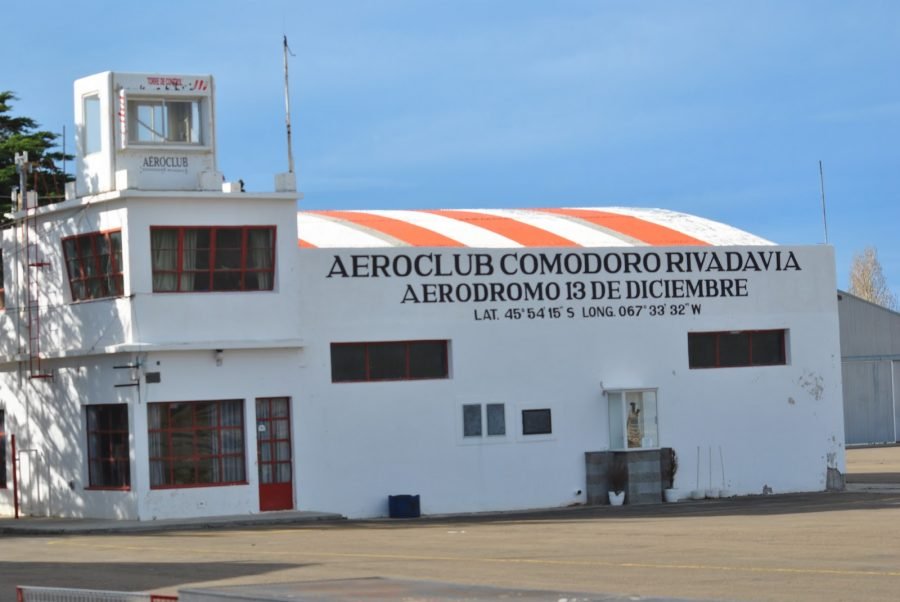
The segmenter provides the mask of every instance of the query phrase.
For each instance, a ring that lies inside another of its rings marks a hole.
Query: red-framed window
[[[398,380],[441,379],[448,378],[448,340],[420,340],[414,341],[331,343],[332,382],[352,382]]]
[[[244,400],[217,400],[211,401],[148,403],[148,423],[151,489],[167,488],[246,484],[244,437]]]
[[[196,292],[273,290],[275,269],[275,252],[276,230],[275,226],[193,227],[151,227],[151,256],[154,292]]]
[[[123,295],[122,247],[120,230],[108,232],[97,232],[64,238],[62,242],[72,297],[75,301],[119,296]]]
[[[706,332],[688,333],[689,366],[691,369],[700,368],[715,368],[786,365],[786,330],[782,329],[769,330]]]
[[[1,249],[0,252],[0,310],[5,309],[5,276],[3,262],[3,254]]]
[[[89,489],[119,489],[128,490],[130,486],[130,465],[128,411],[127,405],[121,404],[93,405],[86,406],[88,454]]]
[[[7,489],[7,439],[5,429],[5,410],[0,408],[0,489]]]

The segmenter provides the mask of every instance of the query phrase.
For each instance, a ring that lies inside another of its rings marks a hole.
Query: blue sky
[[[272,174],[286,170],[280,36],[286,33],[295,56],[290,62],[295,154],[305,208],[449,208],[616,205],[670,208],[722,221],[786,245],[824,242],[818,164],[824,161],[829,240],[836,248],[838,285],[846,288],[852,254],[875,245],[893,292],[900,298],[900,48],[900,2],[890,0],[580,1],[511,0],[233,1],[79,2],[48,0],[39,4],[15,3],[4,8],[6,58],[0,74],[0,89],[12,89],[20,98],[13,112],[36,118],[45,129],[72,131],[72,81],[100,70],[212,74],[216,77],[219,165],[231,181],[243,177],[250,190],[272,190]]]

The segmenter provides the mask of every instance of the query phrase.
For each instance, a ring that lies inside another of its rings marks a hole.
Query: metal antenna
[[[825,244],[828,244],[828,238],[827,217],[825,195],[824,183],[823,168],[823,164],[821,160],[819,160],[820,184],[822,204],[822,212],[823,218],[824,234]]]
[[[294,163],[292,149],[291,123],[290,112],[289,81],[288,76],[288,54],[294,56],[289,48],[286,35],[283,35],[283,42],[284,66],[284,92],[286,116],[287,149],[288,155],[288,169],[289,173],[294,173]]]

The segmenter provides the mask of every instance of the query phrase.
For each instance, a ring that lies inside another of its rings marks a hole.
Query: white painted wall
[[[29,379],[27,353],[22,364],[16,362],[16,351],[27,352],[28,322],[24,308],[25,256],[13,250],[24,240],[21,228],[2,231],[7,309],[0,314],[0,407],[7,410],[7,432],[17,437],[22,459],[22,509],[29,514],[83,517],[142,518],[258,512],[254,432],[247,431],[248,486],[222,488],[214,494],[204,488],[150,493],[147,475],[146,402],[154,391],[168,391],[166,401],[244,398],[249,430],[252,426],[253,399],[263,395],[296,395],[298,361],[284,357],[299,354],[300,323],[295,198],[290,194],[156,193],[129,191],[69,201],[39,210],[30,238],[39,245],[41,260],[49,265],[33,271],[40,308],[40,354],[52,379]],[[276,271],[274,291],[153,294],[149,231],[154,225],[255,225],[276,225]],[[129,403],[133,437],[132,492],[86,491],[84,403]],[[119,229],[123,231],[124,297],[72,302],[61,241],[67,236]],[[163,385],[145,385],[139,402],[134,388],[114,388],[127,380],[127,372],[112,367],[145,361],[148,351],[157,355],[182,348],[190,352],[173,363]],[[227,368],[208,373],[204,367],[214,363],[214,349],[225,349]],[[12,490],[0,490],[0,514],[13,514]],[[11,466],[7,466],[11,489]]]
[[[236,193],[200,196],[188,202],[178,196],[129,199],[129,260],[130,288],[134,318],[134,342],[161,344],[210,341],[268,341],[294,339],[300,336],[300,322],[296,308],[299,301],[299,283],[296,277],[297,233],[294,211],[296,200],[290,195],[252,195]],[[150,253],[150,226],[226,226],[231,225],[276,225],[276,271],[273,291],[244,292],[152,293],[152,267]]]
[[[219,366],[211,350],[141,354],[117,354],[48,362],[55,377],[51,380],[21,379],[21,389],[15,372],[0,373],[0,387],[7,410],[7,432],[16,434],[19,450],[35,450],[21,455],[20,487],[23,515],[133,519],[149,520],[178,517],[253,513],[259,511],[255,418],[255,399],[259,397],[294,396],[296,377],[301,360],[300,350],[226,350]],[[199,401],[221,399],[243,399],[245,414],[246,485],[151,489],[149,480],[147,404],[166,401]],[[86,444],[85,404],[128,404],[132,456],[130,492],[89,490]],[[140,387],[115,387],[130,382],[132,371],[113,368],[140,362]],[[13,514],[11,491],[0,497],[0,514]],[[148,384],[143,376],[147,372],[160,372],[161,383]],[[22,406],[10,402],[15,399],[23,400]]]
[[[78,517],[136,518],[135,496],[132,492],[87,491],[88,478],[84,405],[99,403],[132,403],[133,388],[114,388],[115,383],[127,382],[127,371],[115,370],[113,366],[128,363],[132,358],[124,355],[96,356],[90,363],[68,359],[49,362],[54,375],[54,379],[29,379],[26,373],[21,379],[16,370],[0,373],[0,392],[7,411],[7,433],[16,435],[20,458],[26,464],[20,477],[22,515]],[[12,496],[8,495],[0,504],[0,512],[7,515],[13,512]],[[8,473],[11,494],[11,469]],[[132,472],[136,460],[132,454]],[[132,411],[128,420],[133,423]]]
[[[256,457],[255,400],[260,397],[295,396],[296,376],[301,360],[301,351],[295,350],[225,350],[222,365],[217,367],[213,353],[205,351],[191,352],[150,353],[144,359],[147,371],[160,371],[161,383],[142,386],[142,405],[135,412],[135,455],[143,460],[136,465],[137,472],[132,474],[133,487],[138,493],[138,511],[142,520],[255,513],[259,511],[258,476]],[[146,405],[155,402],[198,401],[219,399],[244,399],[245,450],[247,485],[158,489],[150,489]],[[297,402],[292,399],[292,410]]]
[[[302,315],[307,359],[302,375],[302,404],[296,418],[298,457],[313,459],[298,468],[300,507],[333,510],[356,516],[386,515],[388,494],[420,494],[425,514],[555,506],[580,501],[574,491],[585,488],[584,452],[608,449],[607,404],[600,387],[613,388],[658,388],[660,445],[675,447],[682,461],[676,484],[687,491],[697,486],[699,452],[699,487],[709,487],[709,462],[712,455],[712,487],[721,487],[723,457],[726,489],[739,494],[761,493],[766,485],[776,492],[824,490],[828,462],[843,471],[843,440],[839,346],[832,249],[825,247],[779,247],[782,253],[795,252],[801,271],[777,272],[708,273],[702,277],[746,277],[748,297],[692,300],[702,305],[701,315],[651,317],[645,309],[640,317],[578,318],[588,305],[648,305],[646,301],[401,304],[406,285],[427,282],[624,280],[648,276],[544,276],[327,278],[336,255],[346,260],[367,250],[301,250]],[[451,340],[451,377],[446,380],[368,383],[330,383],[329,342],[433,339]],[[768,329],[789,329],[787,366],[688,370],[687,332]],[[461,403],[507,403],[507,438],[501,442],[475,445],[461,439]],[[495,308],[501,317],[508,308],[572,307],[576,318],[475,321],[473,311]],[[522,436],[518,418],[521,408],[552,408],[553,436],[536,438]],[[503,254],[541,252],[537,250],[497,251],[423,249],[377,250],[383,255],[468,252],[487,252],[496,266]],[[748,251],[752,248],[718,248],[711,252]],[[665,253],[667,249],[644,249],[637,253]],[[662,276],[698,278],[697,274]]]
[[[332,511],[355,517],[386,515],[388,494],[421,494],[423,512],[429,514],[559,506],[585,500],[575,492],[585,489],[584,453],[609,448],[606,388],[655,388],[658,392],[660,445],[675,447],[682,461],[676,484],[683,490],[722,486],[723,458],[725,487],[735,494],[823,490],[828,465],[844,470],[840,367],[831,249],[824,247],[778,248],[795,253],[801,271],[738,274],[748,279],[746,298],[693,300],[701,305],[700,316],[618,317],[618,307],[648,303],[643,301],[512,303],[479,304],[477,309],[497,308],[501,320],[474,320],[474,304],[401,304],[405,286],[423,281],[416,278],[327,278],[335,254],[347,259],[351,251],[297,250],[294,280],[302,292],[293,311],[301,322],[305,349],[225,349],[222,366],[216,366],[213,349],[122,354],[55,361],[53,381],[23,381],[29,392],[26,405],[16,408],[17,373],[3,373],[2,393],[10,432],[20,432],[20,445],[42,449],[49,470],[39,492],[30,495],[41,512],[65,516],[96,516],[146,519],[258,512],[254,402],[257,397],[286,395],[292,398],[296,506],[301,509]],[[147,456],[147,402],[244,398],[247,485],[150,490]],[[450,378],[443,380],[367,383],[331,383],[329,345],[332,341],[376,341],[432,338],[450,340]],[[128,403],[133,435],[132,493],[86,491],[82,403]],[[687,332],[788,328],[788,366],[688,370]],[[506,403],[507,435],[495,441],[471,441],[461,437],[461,405],[465,403]],[[521,435],[521,409],[551,408],[553,435],[533,437]],[[161,374],[162,383],[115,389],[128,375],[111,366],[136,361]],[[573,308],[574,318],[510,320],[502,317],[508,308],[549,307]],[[580,318],[583,306],[613,306],[616,318]],[[492,276],[488,280],[572,281],[582,276]],[[206,326],[201,316],[180,334],[186,343],[198,339]],[[152,330],[165,329],[163,309],[143,312],[158,315]],[[390,255],[448,251],[408,249],[387,251]],[[219,333],[240,332],[241,324],[225,322]],[[202,298],[194,308],[186,299],[191,315],[202,316]],[[490,251],[494,261],[510,251]]]

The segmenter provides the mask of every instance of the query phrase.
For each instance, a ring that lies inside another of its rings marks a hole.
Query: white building
[[[13,514],[11,436],[15,434],[19,499],[24,514],[142,519],[245,513],[284,508],[332,511],[355,517],[387,515],[389,494],[420,494],[422,512],[436,513],[547,507],[597,500],[592,452],[621,451],[626,458],[652,459],[659,474],[659,448],[675,448],[681,460],[675,483],[682,491],[724,489],[734,494],[823,490],[844,467],[840,361],[833,250],[827,246],[783,247],[709,220],[661,210],[579,209],[464,211],[297,212],[291,174],[279,174],[273,194],[243,193],[216,171],[212,77],[104,73],[75,82],[78,163],[75,186],[62,204],[20,210],[2,240],[6,309],[1,316],[0,412],[4,450],[0,513]]]

